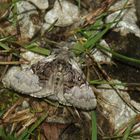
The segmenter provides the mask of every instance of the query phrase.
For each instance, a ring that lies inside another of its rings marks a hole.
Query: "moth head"
[[[55,50],[54,48],[54,54],[56,54],[57,58],[60,59],[67,60],[65,61],[70,60],[68,59],[74,56],[74,55],[71,50],[72,46],[71,44],[67,42],[68,43],[62,42],[60,43],[59,44]]]

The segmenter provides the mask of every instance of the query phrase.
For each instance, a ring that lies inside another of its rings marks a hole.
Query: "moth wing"
[[[46,80],[44,84],[42,85],[42,89],[40,91],[36,92],[30,94],[31,96],[39,98],[48,97],[48,98],[51,97],[49,98],[53,100],[57,100],[57,99],[55,95],[55,89],[56,91],[54,83],[55,78],[54,80],[54,75],[52,74],[49,79],[50,80]]]
[[[83,73],[80,67],[77,62],[73,59],[70,59],[69,63],[71,64],[73,69],[76,70],[81,74],[83,74]]]
[[[35,92],[36,92],[42,89],[43,88],[39,85],[39,81],[38,76],[37,76],[31,72],[28,68],[28,70],[21,70],[21,68],[19,67],[13,67],[10,69],[9,70],[5,76],[2,80],[3,83],[5,87],[14,89],[14,90],[25,94],[29,94]]]
[[[57,101],[61,104],[65,105],[69,105],[70,107],[70,105],[66,100],[64,97],[64,79],[63,74],[60,74],[58,77],[57,72],[52,74],[52,82],[48,82],[52,84],[48,84],[52,86],[48,89],[51,89],[51,93],[53,93],[48,96],[47,97],[48,99]]]
[[[65,99],[73,106],[84,110],[92,110],[96,107],[97,101],[96,103],[96,99],[91,87],[86,83],[84,84],[83,84],[80,86],[75,86],[69,90],[68,89],[67,93],[64,94]]]
[[[53,94],[54,88],[52,82],[53,78],[50,78],[48,82],[47,80],[44,86],[43,83],[41,86],[38,76],[34,74],[31,70],[27,69],[29,70],[21,70],[21,68],[19,67],[13,67],[10,69],[9,70],[5,76],[2,80],[3,83],[5,87],[13,89],[18,92],[20,93],[29,95],[35,97],[40,98],[44,97],[49,96],[52,94]]]
[[[57,95],[58,101],[59,103],[64,105],[71,106],[71,104],[67,102],[67,101],[64,96],[64,85],[62,81],[61,84],[58,84],[57,89]]]
[[[47,87],[42,88],[40,91],[36,92],[30,94],[30,96],[38,98],[50,97],[48,96],[54,95],[53,94],[52,90],[53,89],[51,89],[46,86]],[[53,96],[55,98],[53,100],[56,100],[55,97]]]
[[[55,81],[54,74],[53,72],[50,76],[51,77],[47,80],[46,80],[44,84],[42,84],[42,89],[40,91],[32,93],[29,95],[31,96],[39,98],[48,97],[49,99],[49,97],[53,100],[57,100],[54,94],[55,87],[54,86],[54,81],[55,83],[54,79]],[[45,63],[52,63],[52,61],[56,59],[56,55],[54,54],[49,56],[45,58],[44,57],[41,61],[40,59],[40,63],[42,63],[40,67],[45,65]]]
[[[50,55],[40,60],[40,62],[46,63],[45,62],[47,63],[48,61],[48,63],[54,61],[52,60],[56,59],[56,55],[55,54],[51,54],[53,55]]]

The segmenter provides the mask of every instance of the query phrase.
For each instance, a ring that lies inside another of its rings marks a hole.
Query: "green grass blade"
[[[2,139],[3,140],[17,140],[17,139],[14,135],[10,134],[6,134],[6,133],[3,127],[0,127],[0,140]]]
[[[136,122],[136,118],[134,118],[130,123],[128,127],[124,133],[124,135],[122,139],[123,140],[128,140],[129,138],[129,136],[133,127]]]
[[[92,140],[97,140],[97,128],[96,115],[95,111],[93,111],[92,114]]]
[[[32,125],[30,129],[26,129],[23,134],[20,135],[18,139],[19,140],[28,140],[28,139],[33,131],[45,120],[48,115],[48,113],[47,113],[43,115],[40,119],[36,121],[36,123]]]
[[[9,51],[11,50],[8,46],[3,43],[0,42],[0,46],[1,48],[6,50]]]
[[[129,137],[129,140],[136,140],[138,138]]]
[[[6,139],[6,134],[3,128],[4,127],[0,127],[0,138],[5,139]]]
[[[22,46],[25,48],[30,51],[43,55],[47,56],[48,55],[50,54],[50,51],[47,49],[39,47],[36,43],[31,44],[26,46]]]
[[[86,49],[90,49],[93,48],[98,41],[101,40],[102,36],[103,38],[103,34],[104,36],[106,32],[107,34],[107,30],[108,32],[112,24],[108,24],[102,31],[97,34],[95,35],[97,36],[94,36],[90,37],[84,45],[84,46]]]
[[[75,52],[75,53],[79,54],[77,53],[81,54],[79,53],[84,53],[85,51],[90,49],[94,47],[95,45],[103,36],[110,28],[110,26],[113,24],[109,25],[111,24],[107,24],[106,28],[102,30],[102,31],[95,34],[91,34],[93,35],[89,37],[89,35],[84,32],[82,33],[82,31],[80,31],[82,34],[84,36],[87,38],[88,38],[85,44],[84,45],[80,44],[81,43],[76,44],[74,48]]]
[[[133,58],[128,57],[115,52],[109,49],[102,46],[97,46],[97,48],[102,50],[105,51],[109,52],[116,58],[122,60],[131,62],[140,64],[140,60]]]

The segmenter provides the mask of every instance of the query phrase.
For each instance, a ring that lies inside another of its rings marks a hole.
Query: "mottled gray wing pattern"
[[[40,91],[42,88],[41,86],[40,88],[38,76],[34,74],[33,73],[32,71],[28,70],[24,70],[22,71],[20,67],[13,67],[11,68],[10,68],[5,76],[2,80],[3,83],[6,87],[11,88],[17,91],[22,93],[29,94],[31,93]]]
[[[55,56],[53,55],[41,60],[35,64],[32,65],[30,69],[27,69],[21,70],[20,67],[13,67],[11,68],[3,79],[3,82],[6,87],[11,88],[21,93],[29,95],[34,97],[41,98],[46,97],[49,99],[57,101],[62,104],[67,105],[71,105],[78,108],[86,110],[91,110],[95,108],[96,106],[96,99],[92,89],[87,82],[85,77],[77,62],[73,59],[70,59],[67,54],[67,53],[64,52],[60,54],[62,55]]]
[[[42,90],[38,92],[33,92],[35,93],[30,94],[31,96],[39,98],[46,97],[51,100],[58,101],[60,103],[64,105],[69,105],[70,107],[70,105],[65,99],[63,95],[64,95],[63,77],[61,73],[54,72],[54,73],[52,72],[49,77],[48,80],[46,80],[42,82],[43,86]]]
[[[64,94],[65,99],[73,106],[84,110],[91,110],[95,108],[97,103],[96,104],[96,99],[94,94],[90,86],[86,83],[84,84],[83,84],[80,86],[75,86],[69,90]]]
[[[22,71],[20,67],[12,67],[7,73],[3,80],[2,80],[4,85],[6,85],[6,87],[11,88],[15,90],[20,93],[29,95],[34,97],[41,98],[45,97],[50,96],[50,99],[57,100],[58,100],[57,96],[55,96],[57,92],[60,94],[60,91],[64,91],[62,89],[62,87],[63,89],[62,84],[60,86],[60,81],[57,86],[56,88],[55,83],[55,77],[56,77],[53,73],[49,78],[49,79],[44,82],[46,83],[41,83],[38,76],[32,72],[32,70],[27,69],[23,70]]]
[[[73,71],[75,71],[75,75],[77,75],[77,71],[79,74],[77,81],[78,81],[80,77],[81,81],[83,78],[83,83],[79,85],[78,84],[73,86],[71,89],[67,90],[66,91],[64,94],[65,99],[72,105],[75,107],[86,110],[91,110],[95,108],[97,104],[95,95],[94,94],[92,88],[91,88],[86,80],[86,79],[77,62],[72,59],[68,62],[72,65]]]
[[[65,79],[68,79],[64,76],[65,70],[63,68],[63,64],[60,63],[62,62],[58,60],[60,59],[55,59],[52,61],[47,62],[45,61],[39,61],[38,63],[33,65],[32,68],[34,72],[39,77],[40,81],[44,88],[43,87],[43,92],[38,92],[31,94],[31,96],[38,97],[47,97],[49,99],[57,101],[62,104],[66,105],[70,105],[66,100],[64,97],[64,83],[66,82]],[[45,92],[49,90],[50,92],[50,94],[47,93],[49,92]]]
[[[38,76],[34,73],[33,72],[31,68],[23,69],[23,70],[19,67],[18,66],[14,66],[9,69],[7,73],[2,80],[3,84],[8,88],[11,88],[20,93],[29,95],[35,97],[40,98],[48,96],[52,94],[54,89],[51,88],[53,88],[52,85],[53,80],[50,76],[50,79],[47,81],[46,81],[45,85],[40,83],[40,80]],[[46,63],[48,63],[54,60],[55,59],[55,55],[52,55],[48,57],[41,60],[42,61]],[[42,64],[44,64],[43,62]]]

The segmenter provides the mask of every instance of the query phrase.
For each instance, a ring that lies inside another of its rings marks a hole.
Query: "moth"
[[[9,70],[5,76],[2,81],[5,86],[5,87],[14,89],[16,91],[20,93],[29,95],[38,98],[42,98],[46,97],[47,99],[56,101],[63,105],[76,107],[77,108],[85,110],[91,110],[95,108],[97,103],[96,104],[96,99],[93,91],[89,84],[86,80],[86,78],[79,65],[76,61],[71,55],[66,47],[64,47],[60,49],[55,53],[47,57],[42,59],[36,63],[31,66],[30,68],[22,69],[19,67],[13,67]]]

